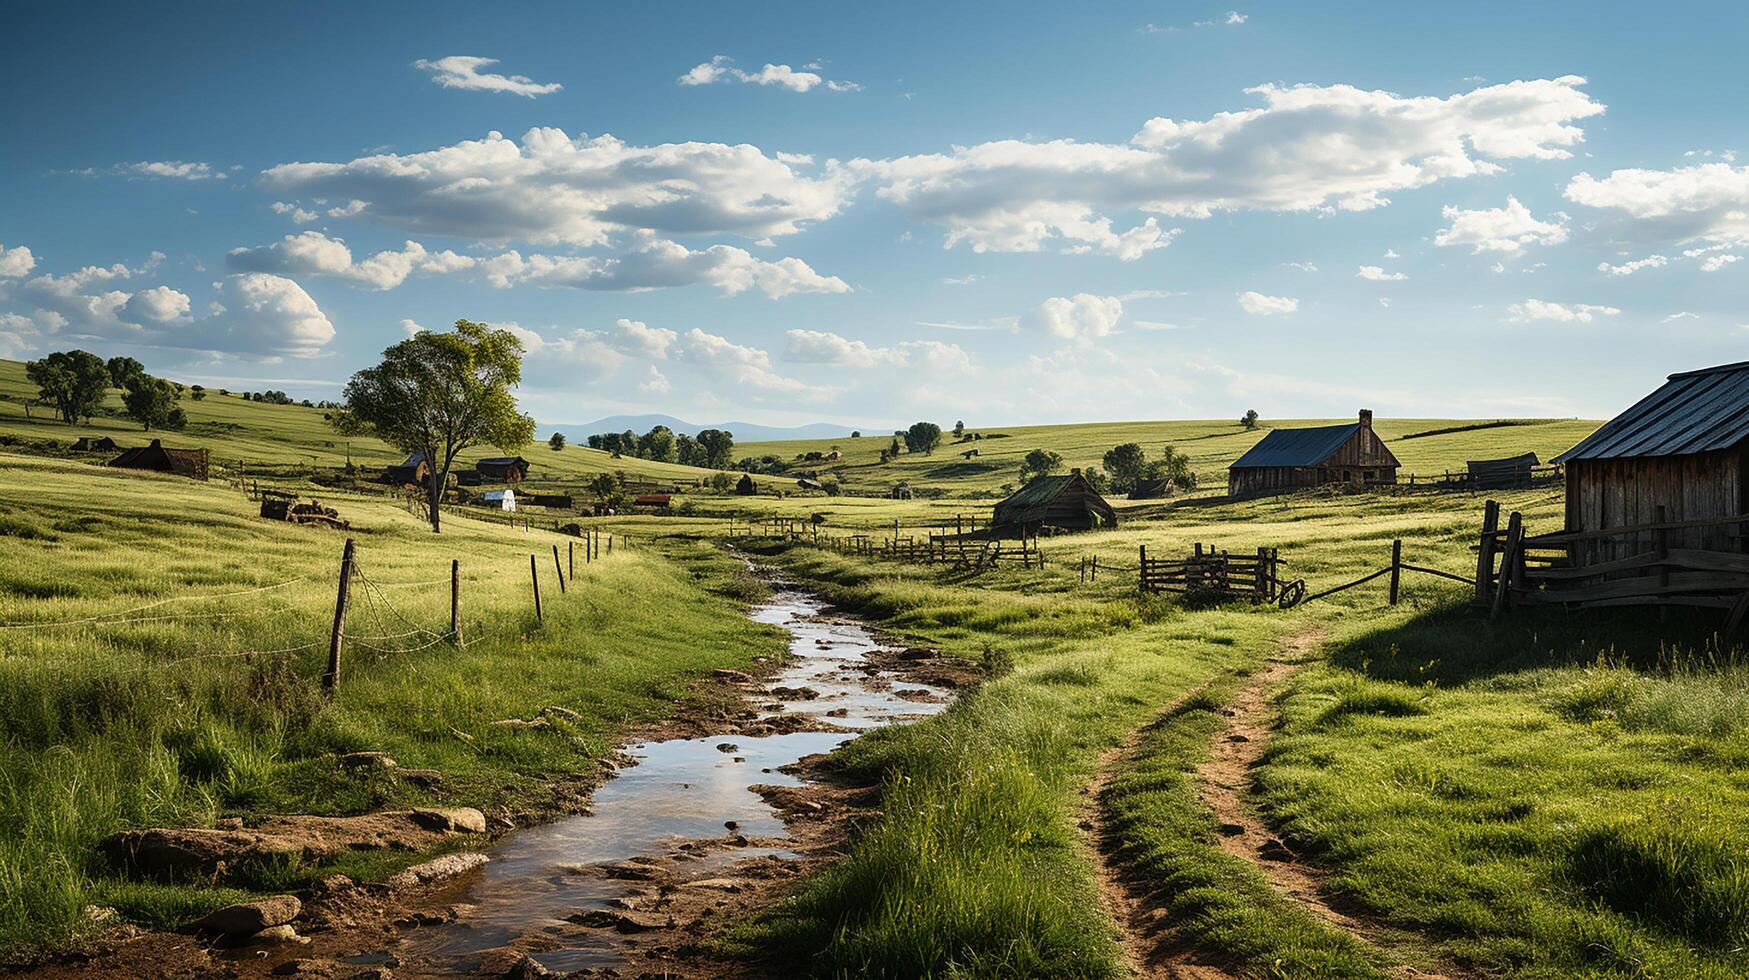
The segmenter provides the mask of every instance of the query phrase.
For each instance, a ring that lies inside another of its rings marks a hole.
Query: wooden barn
[[[159,439],[154,438],[148,446],[127,450],[109,462],[107,466],[164,472],[204,481],[208,479],[208,453],[206,449],[175,449],[163,447]]]
[[[1135,500],[1159,499],[1171,496],[1172,490],[1170,481],[1166,479],[1148,479],[1144,478],[1137,481],[1128,494],[1128,499]]]
[[[527,477],[530,466],[529,461],[519,456],[512,457],[498,457],[482,459],[476,463],[475,470],[484,482],[511,484],[519,483]]]
[[[1023,533],[1045,527],[1073,530],[1086,530],[1103,526],[1116,526],[1116,512],[1085,478],[1078,468],[1067,475],[1037,477],[1010,497],[995,505],[991,525],[999,533],[1009,529],[1018,529]]]
[[[1229,496],[1250,497],[1288,492],[1328,484],[1370,485],[1395,483],[1400,463],[1373,430],[1371,410],[1361,409],[1356,424],[1273,430],[1229,467]]]
[[[1533,477],[1532,469],[1540,463],[1535,453],[1527,453],[1513,457],[1490,460],[1472,460],[1467,462],[1468,490],[1525,489],[1532,487]]]
[[[387,467],[382,475],[381,482],[394,486],[426,486],[431,478],[432,468],[424,452],[413,452],[400,464]]]
[[[1565,465],[1566,529],[1569,535],[1668,522],[1693,525],[1666,529],[1661,545],[1668,548],[1744,553],[1743,525],[1728,522],[1729,518],[1749,515],[1749,361],[1670,375],[1663,385],[1553,461]],[[1656,546],[1651,532],[1584,540],[1571,550],[1574,564],[1583,565],[1625,558]]]
[[[93,437],[85,436],[76,440],[71,447],[72,451],[87,452],[114,452],[119,450],[118,445],[110,437]]]
[[[671,495],[664,493],[641,494],[634,497],[631,503],[635,506],[646,508],[660,512],[666,512],[670,509],[671,501]]]

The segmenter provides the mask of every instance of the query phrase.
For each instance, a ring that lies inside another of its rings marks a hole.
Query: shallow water
[[[856,737],[856,732],[800,732],[751,738],[734,734],[631,744],[622,749],[638,763],[617,773],[594,792],[591,813],[517,831],[488,853],[492,861],[450,894],[451,901],[473,907],[456,922],[412,930],[400,942],[401,959],[444,962],[466,970],[472,954],[505,945],[516,937],[548,932],[556,949],[530,952],[543,965],[558,972],[622,962],[613,935],[578,934],[563,918],[633,892],[637,884],[585,873],[587,868],[669,853],[678,842],[734,837],[781,838],[788,836],[776,812],[748,787],[756,784],[798,786],[804,783],[777,770],[810,755],[829,751]],[[819,696],[787,698],[750,693],[763,718],[780,713],[807,715],[834,726],[862,730],[914,720],[942,710],[951,692],[905,681],[895,688],[896,674],[870,670],[867,654],[883,648],[863,626],[845,616],[822,617],[821,601],[800,592],[781,592],[749,613],[751,619],[789,631],[792,660],[766,684],[767,688],[809,689]],[[762,856],[795,857],[793,853],[769,847],[733,847],[704,854],[693,867],[703,870]],[[922,691],[938,700],[918,702],[897,697],[895,690]]]

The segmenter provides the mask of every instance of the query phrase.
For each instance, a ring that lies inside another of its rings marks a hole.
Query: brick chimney
[[[1364,428],[1371,429],[1373,421],[1373,412],[1369,409],[1360,409],[1358,415],[1359,424]]]

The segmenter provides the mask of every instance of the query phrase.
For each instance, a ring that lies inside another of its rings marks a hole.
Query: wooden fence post
[[[1391,571],[1389,589],[1389,604],[1394,606],[1398,603],[1400,584],[1400,575],[1402,564],[1401,552],[1402,548],[1402,539],[1394,539],[1392,546]]]
[[[570,576],[574,579],[575,575],[575,558],[574,547],[575,541],[567,543],[567,558]]]
[[[607,535],[607,543],[606,554],[611,555],[613,548],[613,535],[611,531]]]
[[[347,538],[344,547],[338,581],[336,607],[332,626],[327,670],[323,678],[323,687],[330,691],[337,690],[345,624],[349,603],[349,585],[354,565],[355,539]]]
[[[538,577],[538,572],[535,555],[531,553],[530,560],[531,579],[535,611],[537,618],[537,623],[544,623]]]
[[[1668,531],[1661,527],[1653,531],[1653,537],[1656,559],[1659,563],[1657,578],[1660,602],[1665,597],[1670,577],[1669,566],[1663,563],[1668,559]],[[1667,510],[1664,505],[1654,507],[1654,524],[1661,524],[1667,523]],[[1659,617],[1661,622],[1668,620],[1669,605],[1660,604],[1659,609]]]
[[[460,590],[459,559],[452,559],[451,580],[451,640],[458,646],[463,645],[461,622],[459,610]]]
[[[1147,576],[1146,567],[1147,562],[1145,544],[1138,545],[1138,592],[1146,592],[1146,580]]]
[[[556,576],[561,588],[561,595],[565,594],[567,590],[563,568],[561,564],[559,553],[555,542],[552,546],[552,552],[554,560]]]
[[[1493,561],[1496,543],[1495,533],[1498,529],[1499,503],[1489,499],[1485,504],[1482,531],[1478,548],[1478,558],[1476,582],[1476,600],[1479,605],[1487,603],[1492,599],[1489,591],[1493,574]]]
[[[1255,580],[1253,592],[1253,604],[1260,604],[1267,600],[1268,564],[1268,548],[1260,545],[1257,551],[1256,566],[1254,574]]]
[[[1490,622],[1498,619],[1506,603],[1514,578],[1513,571],[1522,534],[1522,517],[1520,512],[1514,511],[1509,516],[1508,526],[1498,579],[1492,599],[1490,615]]]
[[[1099,568],[1099,558],[1097,554],[1092,557],[1091,574],[1091,581],[1097,582],[1097,576]]]

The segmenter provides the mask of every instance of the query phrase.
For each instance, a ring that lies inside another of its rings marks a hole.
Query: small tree
[[[355,374],[345,389],[346,405],[333,422],[345,434],[372,434],[401,450],[424,453],[433,467],[428,489],[429,516],[434,534],[440,531],[440,500],[456,455],[481,442],[495,445],[505,452],[514,452],[533,439],[534,420],[518,411],[512,389],[520,382],[522,343],[513,333],[460,319],[451,333],[421,332],[386,349],[381,364]]]
[[[550,449],[555,452],[563,450],[566,444],[566,436],[561,432],[553,432],[549,438],[548,443]]]
[[[956,422],[953,430],[953,434],[956,439],[963,438],[965,431],[965,423],[961,420]]]
[[[897,458],[902,453],[902,446],[898,435],[895,435],[890,441],[889,445],[886,451],[887,460],[882,460],[885,461]]]
[[[1024,458],[1020,467],[1019,478],[1023,484],[1037,477],[1049,475],[1062,467],[1063,459],[1061,455],[1052,451],[1040,448],[1032,451]]]
[[[702,465],[714,469],[726,469],[731,463],[734,440],[729,432],[717,429],[706,429],[700,431],[695,438],[702,456]]]
[[[931,422],[916,422],[906,430],[904,438],[907,452],[931,454],[941,441],[942,431],[940,426]]]
[[[1137,443],[1132,442],[1116,446],[1104,454],[1102,461],[1105,470],[1109,472],[1111,485],[1120,490],[1131,489],[1142,476],[1146,462],[1144,449]]]
[[[1240,422],[1244,429],[1249,430],[1253,430],[1258,427],[1259,415],[1255,409],[1248,409],[1245,414],[1241,417]]]
[[[860,430],[853,430],[849,438],[857,439],[861,439],[861,434]]]
[[[206,397],[206,389],[202,386],[197,384],[190,387],[191,398],[196,401],[204,400]]]
[[[38,386],[42,400],[54,406],[65,422],[74,423],[81,419],[88,421],[100,406],[111,379],[105,363],[95,355],[82,350],[55,352],[40,360],[27,362],[26,377]]]
[[[707,483],[714,491],[726,493],[733,489],[736,483],[735,477],[729,473],[720,471],[712,474]]]
[[[153,428],[180,428],[172,425],[173,413],[181,413],[175,404],[181,395],[170,382],[143,374],[138,374],[129,378],[124,403],[128,415],[142,424],[143,429],[149,431]]]
[[[1165,446],[1159,458],[1148,463],[1145,469],[1145,474],[1149,479],[1164,479],[1176,490],[1193,490],[1197,485],[1197,477],[1191,466],[1190,456],[1170,446]]]
[[[587,484],[587,488],[597,499],[603,508],[617,505],[623,496],[620,482],[612,474],[604,472],[597,475]]]

